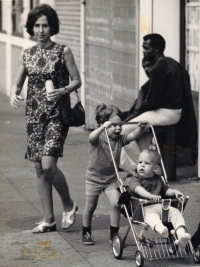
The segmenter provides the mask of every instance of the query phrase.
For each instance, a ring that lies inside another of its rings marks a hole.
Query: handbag
[[[77,127],[81,126],[85,124],[85,111],[83,107],[77,91],[77,90],[75,91],[77,95],[77,103],[73,106],[75,107],[71,108],[71,115],[70,122],[69,126],[72,127]]]
[[[77,97],[77,102],[73,108],[71,108],[70,99],[70,95],[65,95],[61,97],[58,101],[60,107],[60,111],[61,121],[65,124],[66,124],[70,127],[77,127],[81,126],[85,124],[85,111],[83,107],[77,91],[78,90],[75,90]],[[60,87],[64,86],[61,84],[62,71],[62,68],[64,65],[63,61],[60,67],[60,72],[59,87]],[[63,60],[63,53],[64,47],[63,45],[62,54],[62,62]]]

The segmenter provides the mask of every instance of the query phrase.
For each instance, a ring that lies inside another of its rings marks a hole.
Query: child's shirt
[[[161,195],[161,197],[164,197],[166,192],[168,189],[169,188],[168,185],[166,185],[161,177],[161,176],[154,174],[155,175],[151,178],[144,178],[139,176],[137,172],[135,172],[135,173],[132,177],[129,185],[130,187],[131,192],[135,192],[134,191],[137,186],[141,186],[147,191],[152,194],[157,195]]]
[[[116,174],[109,147],[105,132],[103,132],[99,137],[97,141],[93,143],[91,143],[92,147],[90,153],[89,163],[86,171],[86,175],[85,176],[88,181],[96,182],[97,183],[103,184],[112,183],[110,182],[116,181]],[[119,166],[120,160],[121,148],[129,143],[127,140],[127,134],[123,134],[125,135],[121,135],[115,140],[111,140],[110,138],[110,142],[113,154],[116,163],[117,169]]]

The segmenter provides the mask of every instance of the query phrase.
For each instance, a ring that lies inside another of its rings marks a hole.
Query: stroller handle
[[[135,197],[131,197],[131,198],[139,200],[141,203],[148,204],[156,204],[161,203],[163,202],[161,201],[165,199],[160,199],[162,200],[156,201],[144,199],[140,199],[139,197],[139,199]],[[181,202],[187,199],[189,199],[189,196],[186,196],[182,198],[181,197],[175,198],[177,199],[171,198],[173,199],[169,198],[166,199],[168,200],[170,199],[172,201],[170,202],[175,202],[179,201]]]
[[[138,124],[139,122],[140,121],[136,122],[127,122],[123,121],[125,122],[112,123],[112,125],[121,125],[134,124]],[[147,124],[149,124],[148,121]]]

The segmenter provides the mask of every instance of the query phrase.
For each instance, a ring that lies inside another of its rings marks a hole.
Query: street
[[[0,214],[0,267],[43,266],[98,267],[112,267],[124,266],[122,267],[136,266],[135,261],[135,253],[136,249],[134,240],[130,233],[127,242],[132,245],[125,247],[122,259],[120,260],[115,259],[112,252],[112,248],[108,241],[110,224],[109,219],[110,208],[104,194],[100,198],[99,203],[94,215],[92,229],[92,235],[95,242],[95,246],[84,246],[81,241],[82,219],[82,214],[85,202],[84,178],[85,172],[88,162],[90,146],[88,140],[89,131],[84,130],[82,127],[78,128],[70,128],[69,135],[65,144],[64,157],[59,159],[58,165],[65,175],[67,180],[72,198],[76,201],[79,207],[76,218],[76,223],[68,230],[64,232],[61,228],[62,205],[58,194],[54,190],[54,208],[58,230],[57,232],[35,235],[29,231],[41,220],[43,214],[37,189],[37,182],[33,163],[24,159],[26,148],[25,115],[25,108],[24,104],[18,109],[12,109],[9,104],[9,98],[0,93],[0,127],[1,131],[0,140]],[[200,182],[189,172],[189,176],[170,183],[174,187],[178,189],[190,197],[184,215],[189,232],[192,234],[196,231],[200,216],[200,211],[199,207],[200,199]],[[158,261],[151,261],[145,260],[145,266],[154,267],[160,266],[165,267],[175,266],[179,267],[190,266],[197,266],[194,262],[192,256],[191,257]],[[128,221],[122,216],[120,234],[124,234]]]

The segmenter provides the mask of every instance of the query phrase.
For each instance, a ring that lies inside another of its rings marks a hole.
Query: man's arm
[[[148,93],[147,93],[146,97],[143,102],[143,105],[146,110],[154,110],[161,107],[161,98],[162,92],[164,88],[165,78],[165,73],[162,69],[158,69],[158,67],[156,67],[152,70],[150,80]]]

